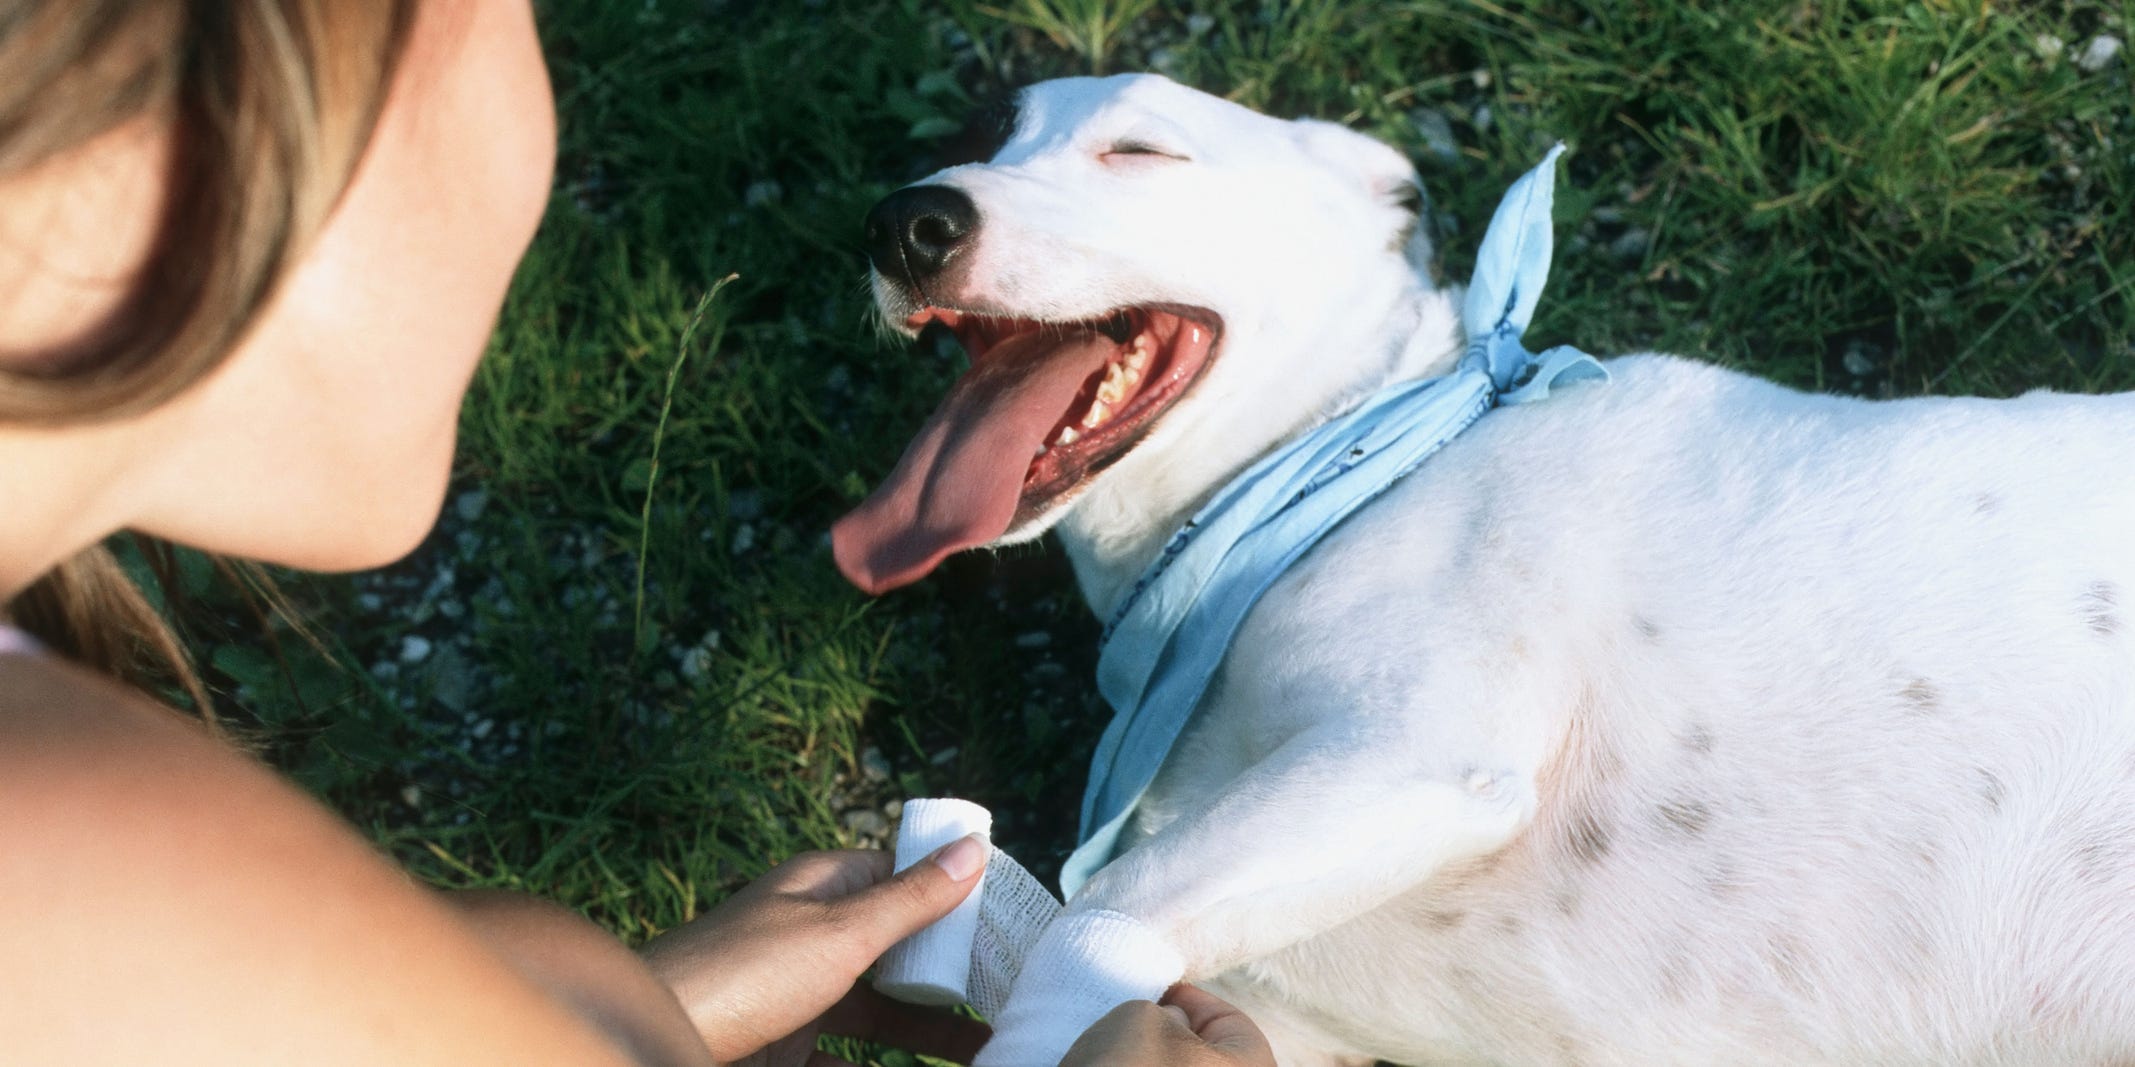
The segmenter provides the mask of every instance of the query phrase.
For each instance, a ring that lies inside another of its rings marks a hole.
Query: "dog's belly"
[[[1370,914],[1242,969],[1231,987],[1264,1014],[1366,1054],[1413,1064],[2081,1063],[2135,1050],[2135,802],[2135,402],[2125,398],[1871,405],[1798,395],[1721,371],[1665,360],[1617,361],[1616,383],[1584,399],[1495,415],[1334,535],[1270,593],[1145,804],[1147,833],[1196,805],[1289,738],[1344,718],[1430,717],[1410,699],[1440,662],[1499,664],[1505,718],[1561,723],[1560,756],[1544,774],[1540,815],[1519,841],[1485,860],[1446,871]]]
[[[2086,1063],[2135,1046],[2135,997],[2120,979],[2135,956],[2130,900],[2135,900],[2135,807],[2124,784],[2135,736],[2094,736],[2088,753],[2064,752],[2052,778],[2003,777],[1919,790],[1968,753],[1928,752],[1912,774],[1893,774],[1870,758],[1820,764],[1816,776],[1732,783],[1699,806],[1682,798],[1686,777],[1632,773],[1576,803],[1552,803],[1521,841],[1489,859],[1446,872],[1369,915],[1243,969],[1272,1017],[1298,1016],[1345,1047],[1403,1064],[1823,1064]]]

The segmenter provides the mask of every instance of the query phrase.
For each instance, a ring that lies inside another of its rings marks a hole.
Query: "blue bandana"
[[[1580,381],[1606,381],[1607,373],[1593,358],[1567,345],[1533,355],[1520,342],[1547,278],[1552,251],[1551,208],[1558,146],[1508,190],[1484,237],[1461,317],[1469,341],[1456,370],[1444,377],[1389,386],[1352,411],[1289,442],[1230,482],[1173,537],[1117,610],[1105,633],[1098,668],[1099,689],[1116,710],[1094,754],[1081,815],[1080,845],[1062,870],[1062,888],[1070,898],[1114,853],[1118,837],[1198,703],[1248,612],[1271,585],[1341,520],[1383,492],[1495,406],[1541,401],[1554,387]]]

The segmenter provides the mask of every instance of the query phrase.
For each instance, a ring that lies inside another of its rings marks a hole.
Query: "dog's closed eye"
[[[1150,142],[1132,139],[1121,139],[1099,153],[1100,161],[1108,163],[1166,160],[1182,162],[1191,161],[1184,153],[1159,146]]]

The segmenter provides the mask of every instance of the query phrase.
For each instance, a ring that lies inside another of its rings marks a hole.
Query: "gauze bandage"
[[[875,988],[899,1000],[922,1005],[970,1004],[989,1020],[999,1013],[1027,956],[1062,906],[1031,874],[1003,852],[989,845],[989,860],[978,887],[946,917],[893,946],[878,963]],[[895,865],[899,872],[923,860],[942,847],[972,833],[990,833],[991,814],[981,806],[959,799],[914,799],[905,803],[895,846]]]
[[[1067,912],[1036,878],[1002,851],[993,848],[979,887],[948,916],[893,947],[878,964],[875,988],[899,1000],[930,1005],[968,1003],[995,1025],[996,1037],[975,1063],[1019,1066],[1051,1055],[1054,1059],[1089,1025],[1122,1002],[1156,998],[1182,977],[1183,963],[1178,954],[1135,919],[1110,911]],[[895,866],[901,871],[963,836],[990,831],[990,815],[983,807],[953,798],[907,800],[895,847]]]

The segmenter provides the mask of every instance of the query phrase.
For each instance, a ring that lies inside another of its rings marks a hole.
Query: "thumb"
[[[1252,1062],[1272,1062],[1273,1055],[1266,1038],[1256,1025],[1239,1009],[1207,991],[1182,983],[1169,990],[1164,999],[1165,1005],[1179,1010],[1185,1015],[1188,1027],[1213,1048],[1247,1058]]]
[[[989,858],[990,847],[982,834],[971,834],[947,845],[920,862],[886,880],[847,897],[837,905],[870,954],[876,957],[899,941],[947,915],[975,889]]]

